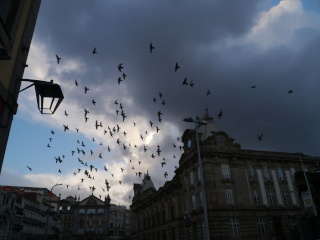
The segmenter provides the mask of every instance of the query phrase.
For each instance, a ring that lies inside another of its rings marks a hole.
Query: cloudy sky
[[[136,172],[149,173],[157,189],[172,178],[182,152],[178,148],[183,144],[177,138],[181,137],[185,129],[193,127],[181,120],[186,117],[202,116],[207,106],[217,125],[245,149],[287,152],[302,152],[309,155],[319,156],[320,122],[319,80],[320,58],[319,44],[320,38],[320,3],[315,0],[277,0],[242,0],[240,4],[230,0],[195,1],[187,0],[140,0],[136,1],[120,0],[97,1],[73,0],[42,0],[24,77],[56,82],[61,85],[65,97],[55,115],[41,115],[37,109],[34,91],[30,88],[19,95],[19,108],[13,123],[0,179],[1,184],[45,187],[50,189],[56,183],[64,184],[53,189],[55,194],[61,193],[62,197],[80,195],[81,200],[90,194],[89,187],[95,186],[94,195],[103,197],[107,194],[105,178],[111,185],[109,193],[113,203],[130,205],[133,183],[141,183],[142,179],[136,176]],[[259,133],[264,133],[262,142],[256,137]],[[89,111],[86,123],[84,108]],[[149,49],[150,42],[155,47],[151,53]],[[223,117],[218,120],[218,114],[222,109]],[[159,144],[161,151],[160,157],[156,152]],[[84,174],[85,170],[89,171],[91,179]],[[123,67],[122,72],[117,69],[121,62]],[[63,125],[69,126],[69,131],[65,132]],[[181,67],[175,72],[176,62]],[[58,65],[56,55],[62,58]],[[162,121],[157,120],[160,110]],[[96,120],[101,126],[95,129]],[[56,163],[55,157],[64,161]],[[95,47],[98,54],[91,54]],[[97,169],[90,172],[90,165]],[[182,85],[186,77],[188,85]],[[90,88],[85,95],[84,87]],[[121,110],[126,117],[123,122]],[[118,84],[119,76],[123,80]],[[166,165],[160,166],[164,160]],[[166,171],[169,177],[164,177]]]

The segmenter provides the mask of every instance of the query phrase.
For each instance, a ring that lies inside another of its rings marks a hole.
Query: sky
[[[103,197],[109,194],[113,203],[129,206],[133,195],[133,183],[141,183],[143,177],[136,176],[136,172],[149,173],[157,189],[174,176],[175,166],[179,166],[181,138],[185,130],[194,126],[182,121],[186,117],[204,116],[206,107],[218,126],[245,149],[281,152],[301,152],[308,155],[319,156],[320,122],[319,80],[320,58],[319,44],[320,38],[320,1],[278,0],[242,0],[240,5],[232,1],[227,1],[155,0],[110,0],[106,1],[98,0],[48,0],[42,1],[23,78],[53,81],[61,86],[65,98],[54,115],[43,115],[38,112],[33,88],[20,93],[18,101],[19,107],[13,122],[0,178],[0,184],[7,185],[45,187],[49,189],[58,182],[64,185],[54,187],[53,192],[63,198],[76,195],[83,199],[91,194],[90,187],[95,186],[94,195]],[[111,187],[108,193],[104,180],[109,182]],[[256,135],[262,133],[264,137],[260,142]],[[84,109],[89,111],[86,123]],[[117,66],[122,63],[123,68],[120,73]],[[219,119],[217,114],[223,110],[223,116]],[[150,42],[154,47],[151,53],[149,49]],[[161,151],[160,156],[156,153],[159,145]],[[84,174],[85,170],[89,172],[91,179]],[[159,110],[162,114],[160,123],[158,115]],[[56,54],[62,59],[57,63]],[[56,163],[55,158],[59,158],[63,161]],[[84,87],[90,88],[85,95]],[[121,110],[126,117],[123,122]],[[64,125],[70,129],[64,132]],[[180,67],[175,71],[176,62]],[[97,54],[91,53],[95,47]],[[119,76],[123,80],[118,84]],[[164,177],[166,171],[169,177]]]

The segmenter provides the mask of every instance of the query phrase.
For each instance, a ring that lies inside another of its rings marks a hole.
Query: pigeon
[[[154,49],[155,48],[151,42],[149,46],[149,47],[150,52],[151,54]]]
[[[61,58],[61,56],[60,58],[57,54],[56,56],[57,62],[59,65]]]

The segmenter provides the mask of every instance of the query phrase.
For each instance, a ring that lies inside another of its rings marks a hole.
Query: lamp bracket
[[[27,79],[17,79],[20,81],[31,82],[32,84],[20,90],[19,89],[19,93],[33,86],[37,83],[53,83],[53,80],[52,80],[49,82],[41,80]]]

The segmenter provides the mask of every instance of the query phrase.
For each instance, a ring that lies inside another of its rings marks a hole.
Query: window
[[[257,190],[253,190],[253,200],[254,204],[259,205],[260,203],[260,199],[259,194]]]
[[[233,189],[227,188],[226,187],[225,192],[226,204],[231,205],[235,204]]]
[[[258,218],[258,224],[259,232],[260,236],[267,236],[268,232],[267,234],[267,227],[265,218]]]
[[[280,181],[284,181],[284,175],[281,167],[278,167],[277,169],[278,177]]]
[[[253,167],[251,166],[249,166],[248,171],[249,178],[250,180],[254,180],[255,178],[255,172]]]
[[[264,167],[263,170],[264,179],[267,181],[271,180],[270,179],[270,175],[268,167]]]
[[[190,173],[190,184],[193,185],[194,185],[194,175],[192,170]]]
[[[288,193],[287,190],[283,190],[282,192],[283,202],[285,205],[288,205],[289,203]]]
[[[196,195],[192,195],[192,209],[195,210],[196,208]]]
[[[185,189],[187,189],[188,185],[188,177],[186,174],[184,178]]]
[[[295,181],[295,168],[290,168],[290,171],[293,182]]]
[[[166,220],[165,214],[165,210],[162,210],[162,224],[164,224]]]
[[[269,190],[268,193],[269,201],[270,205],[273,205],[274,203],[274,194],[273,190]]]
[[[174,205],[171,205],[170,212],[171,210],[171,220],[173,221],[175,218],[175,212]]]
[[[231,178],[230,167],[229,169],[229,164],[221,164],[221,168],[222,176],[223,179],[229,179]]]
[[[203,207],[203,198],[202,191],[199,192],[199,197],[200,207]]]
[[[240,237],[240,226],[237,218],[230,218],[229,222],[230,230],[230,234],[232,238],[235,238]]]

